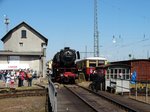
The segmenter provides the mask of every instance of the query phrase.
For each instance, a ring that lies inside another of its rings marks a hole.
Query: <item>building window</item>
[[[22,30],[21,33],[21,38],[27,38],[26,35],[26,30]]]
[[[20,47],[23,47],[23,42],[21,42],[19,43]]]
[[[130,79],[129,75],[126,75],[126,79]]]

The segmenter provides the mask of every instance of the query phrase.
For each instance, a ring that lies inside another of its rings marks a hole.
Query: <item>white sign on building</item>
[[[24,69],[28,69],[29,68],[29,64],[0,64],[0,70],[13,70]]]

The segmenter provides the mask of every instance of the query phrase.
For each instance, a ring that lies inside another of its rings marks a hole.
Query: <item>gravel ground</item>
[[[31,97],[24,97],[14,98],[0,99],[0,112],[46,112],[45,106],[46,102],[46,96],[33,96]]]

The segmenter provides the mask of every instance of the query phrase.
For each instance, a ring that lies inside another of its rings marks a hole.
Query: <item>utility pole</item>
[[[94,0],[94,57],[99,57],[99,38],[98,25],[98,19],[97,8],[98,10],[97,5],[97,0]]]
[[[87,58],[87,46],[85,46],[85,58]]]

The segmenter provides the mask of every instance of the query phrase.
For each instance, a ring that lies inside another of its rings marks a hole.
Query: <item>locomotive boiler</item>
[[[79,59],[80,57],[79,51],[73,50],[75,49],[70,49],[69,47],[65,47],[65,48],[61,50],[54,55],[53,60],[52,66],[53,72],[52,78],[54,82],[65,83],[75,83],[75,79],[76,79],[78,75],[77,76],[78,71],[77,67],[75,63],[76,59]]]

